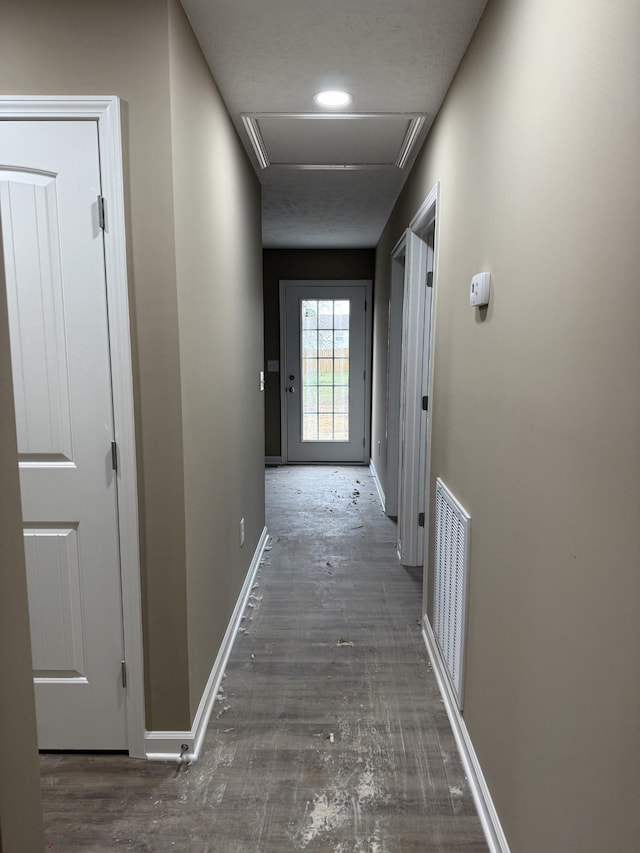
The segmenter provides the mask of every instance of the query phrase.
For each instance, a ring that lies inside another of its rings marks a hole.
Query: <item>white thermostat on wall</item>
[[[488,271],[476,274],[472,277],[470,291],[470,304],[475,307],[485,305],[487,305],[489,301],[491,281],[491,275]]]

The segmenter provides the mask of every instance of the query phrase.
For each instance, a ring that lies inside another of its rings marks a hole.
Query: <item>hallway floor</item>
[[[487,848],[420,633],[421,577],[399,566],[395,552],[396,525],[383,515],[371,476],[365,467],[302,466],[267,469],[267,525],[271,535],[212,716],[200,760],[184,770],[170,764],[131,761],[123,756],[42,756],[42,771],[46,842],[54,852],[115,851],[207,853],[316,853],[479,853]]]

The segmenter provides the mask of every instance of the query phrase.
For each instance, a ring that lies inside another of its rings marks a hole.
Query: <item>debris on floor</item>
[[[93,757],[42,755],[47,824],[45,837],[54,851],[89,850],[142,849],[158,853],[223,850],[227,853],[394,853],[424,849],[426,835],[437,850],[487,851],[453,737],[419,630],[422,589],[417,573],[407,574],[397,562],[397,525],[370,504],[371,478],[366,469],[342,468],[331,478],[331,467],[272,468],[267,474],[269,528],[277,534],[265,543],[277,553],[265,553],[236,626],[238,638],[225,665],[225,681],[220,681],[199,763],[191,766],[150,762],[134,768],[126,756],[101,757],[102,770]],[[89,778],[92,792],[100,789],[104,819],[95,820],[95,799],[81,794]],[[65,794],[77,788],[71,821]],[[442,760],[425,760],[442,749]],[[303,497],[291,494],[299,482]]]

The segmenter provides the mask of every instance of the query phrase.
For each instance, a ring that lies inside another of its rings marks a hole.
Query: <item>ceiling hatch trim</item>
[[[423,113],[242,113],[241,118],[249,143],[261,170],[272,168],[290,170],[356,170],[405,169],[413,160],[423,139],[427,116]],[[302,151],[310,154],[308,162],[301,159]]]
[[[255,154],[261,169],[265,169],[271,164],[257,123],[254,118],[242,113],[241,118],[253,150]]]

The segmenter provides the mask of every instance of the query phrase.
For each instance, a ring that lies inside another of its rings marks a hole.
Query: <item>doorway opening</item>
[[[371,281],[305,281],[287,280],[280,282],[281,340],[282,461],[286,463],[363,463],[368,460],[370,437]]]
[[[402,565],[419,567],[424,565],[427,547],[430,487],[430,465],[434,323],[434,308],[438,185],[436,185],[418,211],[392,253],[392,273],[389,312],[389,337],[387,399],[387,482],[389,486],[385,512],[398,518],[398,555]]]

